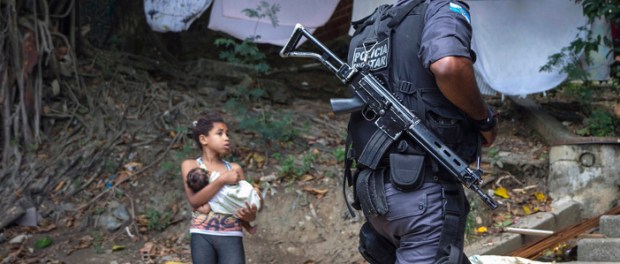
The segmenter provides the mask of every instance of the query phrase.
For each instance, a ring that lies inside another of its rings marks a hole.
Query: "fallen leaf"
[[[261,163],[265,161],[265,158],[257,153],[254,153],[252,157],[257,163]]]
[[[114,251],[116,251],[120,250],[125,249],[125,246],[121,245],[117,245],[115,244],[112,249]]]
[[[501,187],[499,188],[498,188],[494,190],[494,194],[503,198],[509,198],[509,195],[506,189]]]
[[[309,174],[306,174],[302,176],[300,180],[303,182],[306,182],[314,179],[314,177],[313,176]]]
[[[319,190],[312,188],[303,188],[303,190],[308,192],[312,194],[316,194],[319,199],[323,197],[328,191],[328,189],[323,190]]]
[[[38,228],[38,232],[41,233],[48,232],[56,228],[55,224],[52,224],[44,228],[40,227]]]
[[[62,188],[65,182],[66,181],[60,181],[62,182],[58,183],[59,184],[55,187],[54,192],[56,192],[61,188]]]
[[[45,237],[39,240],[35,243],[35,247],[41,249],[46,247],[52,243],[52,241],[50,237]]]
[[[482,233],[487,232],[487,228],[485,227],[479,227],[478,230],[479,233]]]
[[[176,133],[173,131],[171,131],[170,134],[172,137],[176,137]]]
[[[534,192],[534,194],[537,200],[540,201],[544,201],[545,199],[545,195],[542,193]]]

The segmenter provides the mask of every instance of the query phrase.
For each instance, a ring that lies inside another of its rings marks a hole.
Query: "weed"
[[[124,191],[120,190],[115,194],[117,194],[117,198],[120,199],[122,199],[124,197],[125,193]]]
[[[169,217],[169,213],[164,213],[160,218],[160,212],[152,208],[150,208],[146,211],[145,215],[149,221],[147,226],[148,230],[155,230],[160,231],[164,229],[168,226],[170,222]]]
[[[580,135],[589,135],[601,137],[610,136],[616,136],[620,134],[620,130],[616,129],[620,126],[620,120],[610,113],[599,108],[595,109],[592,113],[588,119],[590,125],[576,132]]]
[[[345,158],[345,152],[344,148],[336,148],[332,153],[335,157],[338,162],[343,162]]]
[[[275,160],[279,163],[280,162],[282,158],[281,159],[281,154],[279,153],[275,153],[270,156],[275,159],[277,159]]]
[[[104,252],[105,246],[103,242],[103,234],[97,231],[94,231],[93,233],[92,250],[97,254]]]
[[[81,183],[79,179],[75,178],[77,179],[74,179],[74,183],[77,188],[80,188],[81,187]]]
[[[493,150],[489,150],[488,155],[489,159],[491,159],[490,165],[492,168],[495,164],[496,165],[500,168],[503,168],[503,163],[501,158],[498,153],[499,153],[499,150],[495,150],[497,149]]]
[[[106,161],[105,165],[108,170],[110,171],[114,171],[116,167],[115,164],[109,161]]]
[[[105,209],[102,207],[98,207],[93,211],[93,215],[99,215],[103,213]]]
[[[262,109],[263,104],[262,97],[265,91],[264,89],[250,90],[244,87],[239,87],[237,95],[230,98],[226,104],[226,111],[236,116],[239,123],[239,129],[253,132],[258,134],[264,138],[276,140],[284,142],[290,141],[299,135],[299,131],[293,128],[291,117],[294,111],[289,111],[283,114],[278,118],[269,113],[263,112],[259,114],[247,110],[246,107],[249,105],[260,104]]]

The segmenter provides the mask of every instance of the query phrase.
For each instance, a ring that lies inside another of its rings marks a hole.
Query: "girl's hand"
[[[245,201],[245,204],[247,208],[243,208],[237,209],[237,211],[234,215],[239,219],[247,222],[251,222],[255,220],[256,216],[257,209],[256,205],[252,205],[251,208],[247,201]]]
[[[196,209],[196,211],[197,211],[203,214],[208,214],[211,210],[210,206],[208,203]]]
[[[238,183],[241,178],[241,177],[236,170],[228,170],[224,172],[215,180],[218,181],[223,181],[224,184],[233,185],[239,184]]]

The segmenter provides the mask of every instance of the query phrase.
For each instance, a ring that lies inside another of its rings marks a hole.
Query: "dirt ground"
[[[300,123],[309,123],[309,128],[291,145],[268,145],[251,148],[265,150],[261,155],[270,156],[274,153],[295,155],[297,162],[310,153],[317,153],[318,157],[312,164],[312,169],[305,175],[294,180],[290,178],[268,182],[274,187],[266,194],[265,207],[254,223],[260,227],[258,233],[253,235],[246,234],[244,241],[247,263],[365,263],[357,250],[357,233],[363,221],[361,217],[350,218],[342,194],[342,166],[335,161],[334,151],[343,146],[346,117],[329,115],[330,109],[327,100],[313,100],[299,99],[289,109],[295,112],[293,119]],[[144,231],[139,235],[127,222],[117,231],[109,233],[91,223],[88,228],[79,231],[80,218],[58,223],[47,232],[41,227],[36,228],[15,226],[5,229],[3,235],[9,240],[21,234],[29,234],[28,240],[23,245],[6,243],[0,245],[0,255],[7,257],[14,253],[12,260],[16,263],[38,263],[46,261],[53,263],[138,263],[174,261],[188,264],[191,260],[189,246],[189,206],[184,195],[180,176],[174,173],[159,175],[157,168],[122,187],[126,195],[122,198],[111,196],[102,202],[102,206],[119,203],[134,209],[136,215],[142,214],[150,207],[177,208],[173,224],[161,231]],[[497,97],[486,97],[501,112],[501,124],[500,133],[494,146],[486,150],[495,150],[501,153],[516,153],[525,159],[543,159],[549,147],[520,121],[520,116],[512,104]],[[544,177],[521,174],[516,171],[505,171],[495,166],[491,167],[488,160],[483,165],[491,182],[484,189],[497,188],[492,180],[507,175],[514,175],[521,183],[517,184],[510,179],[503,180],[505,188],[515,188],[533,184],[544,190]],[[268,158],[269,163],[260,168],[251,164],[245,164],[244,171],[248,178],[257,180],[275,173],[282,168],[282,164]],[[239,133],[232,137],[240,153],[244,151],[244,146],[259,144],[253,135]],[[139,251],[147,242],[153,242],[156,249],[155,256],[144,260]],[[53,240],[50,246],[42,249],[35,247],[35,243],[46,236]],[[322,198],[309,190],[326,191]],[[492,219],[492,212],[485,212],[485,219]],[[168,162],[181,162],[178,158],[171,157]],[[113,245],[125,247],[114,251]],[[199,152],[193,151],[190,157],[197,156]],[[126,225],[135,238],[130,238]]]

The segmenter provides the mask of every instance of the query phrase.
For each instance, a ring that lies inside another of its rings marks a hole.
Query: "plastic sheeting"
[[[147,22],[152,29],[157,32],[178,32],[187,30],[192,23],[206,11],[211,4],[212,0],[144,0],[144,8]]]
[[[474,65],[476,78],[481,91],[485,94],[494,94],[498,92],[509,95],[521,95],[546,91],[555,87],[567,78],[567,74],[560,74],[558,68],[551,72],[539,72],[540,68],[546,64],[549,56],[559,52],[570,44],[580,32],[577,28],[587,24],[587,18],[583,16],[582,7],[572,1],[560,0],[502,0],[497,1],[465,1],[470,7],[473,29],[472,48],[477,54],[477,60]],[[613,56],[606,56],[609,49],[599,46],[599,52],[591,55],[594,63],[587,67],[593,80],[606,80],[609,76],[609,66],[613,61]],[[352,21],[363,18],[373,12],[375,7],[382,4],[393,4],[397,0],[354,0]],[[609,26],[600,21],[592,26],[595,33],[604,33],[610,37]]]
[[[242,11],[245,8],[256,9],[258,5],[258,1],[246,0],[214,0],[208,28],[217,31],[222,31],[238,39],[243,39],[255,35],[260,35],[260,39],[255,41],[259,43],[267,43],[282,46],[286,44],[291,35],[296,24],[300,23],[311,33],[319,27],[325,24],[334,12],[339,0],[315,0],[311,1],[301,0],[294,0],[280,1],[280,10],[276,15],[279,21],[279,26],[273,27],[270,20],[266,17],[261,19],[247,17]],[[275,3],[275,1],[267,1],[270,5]],[[299,44],[304,42],[306,38],[302,38]]]

